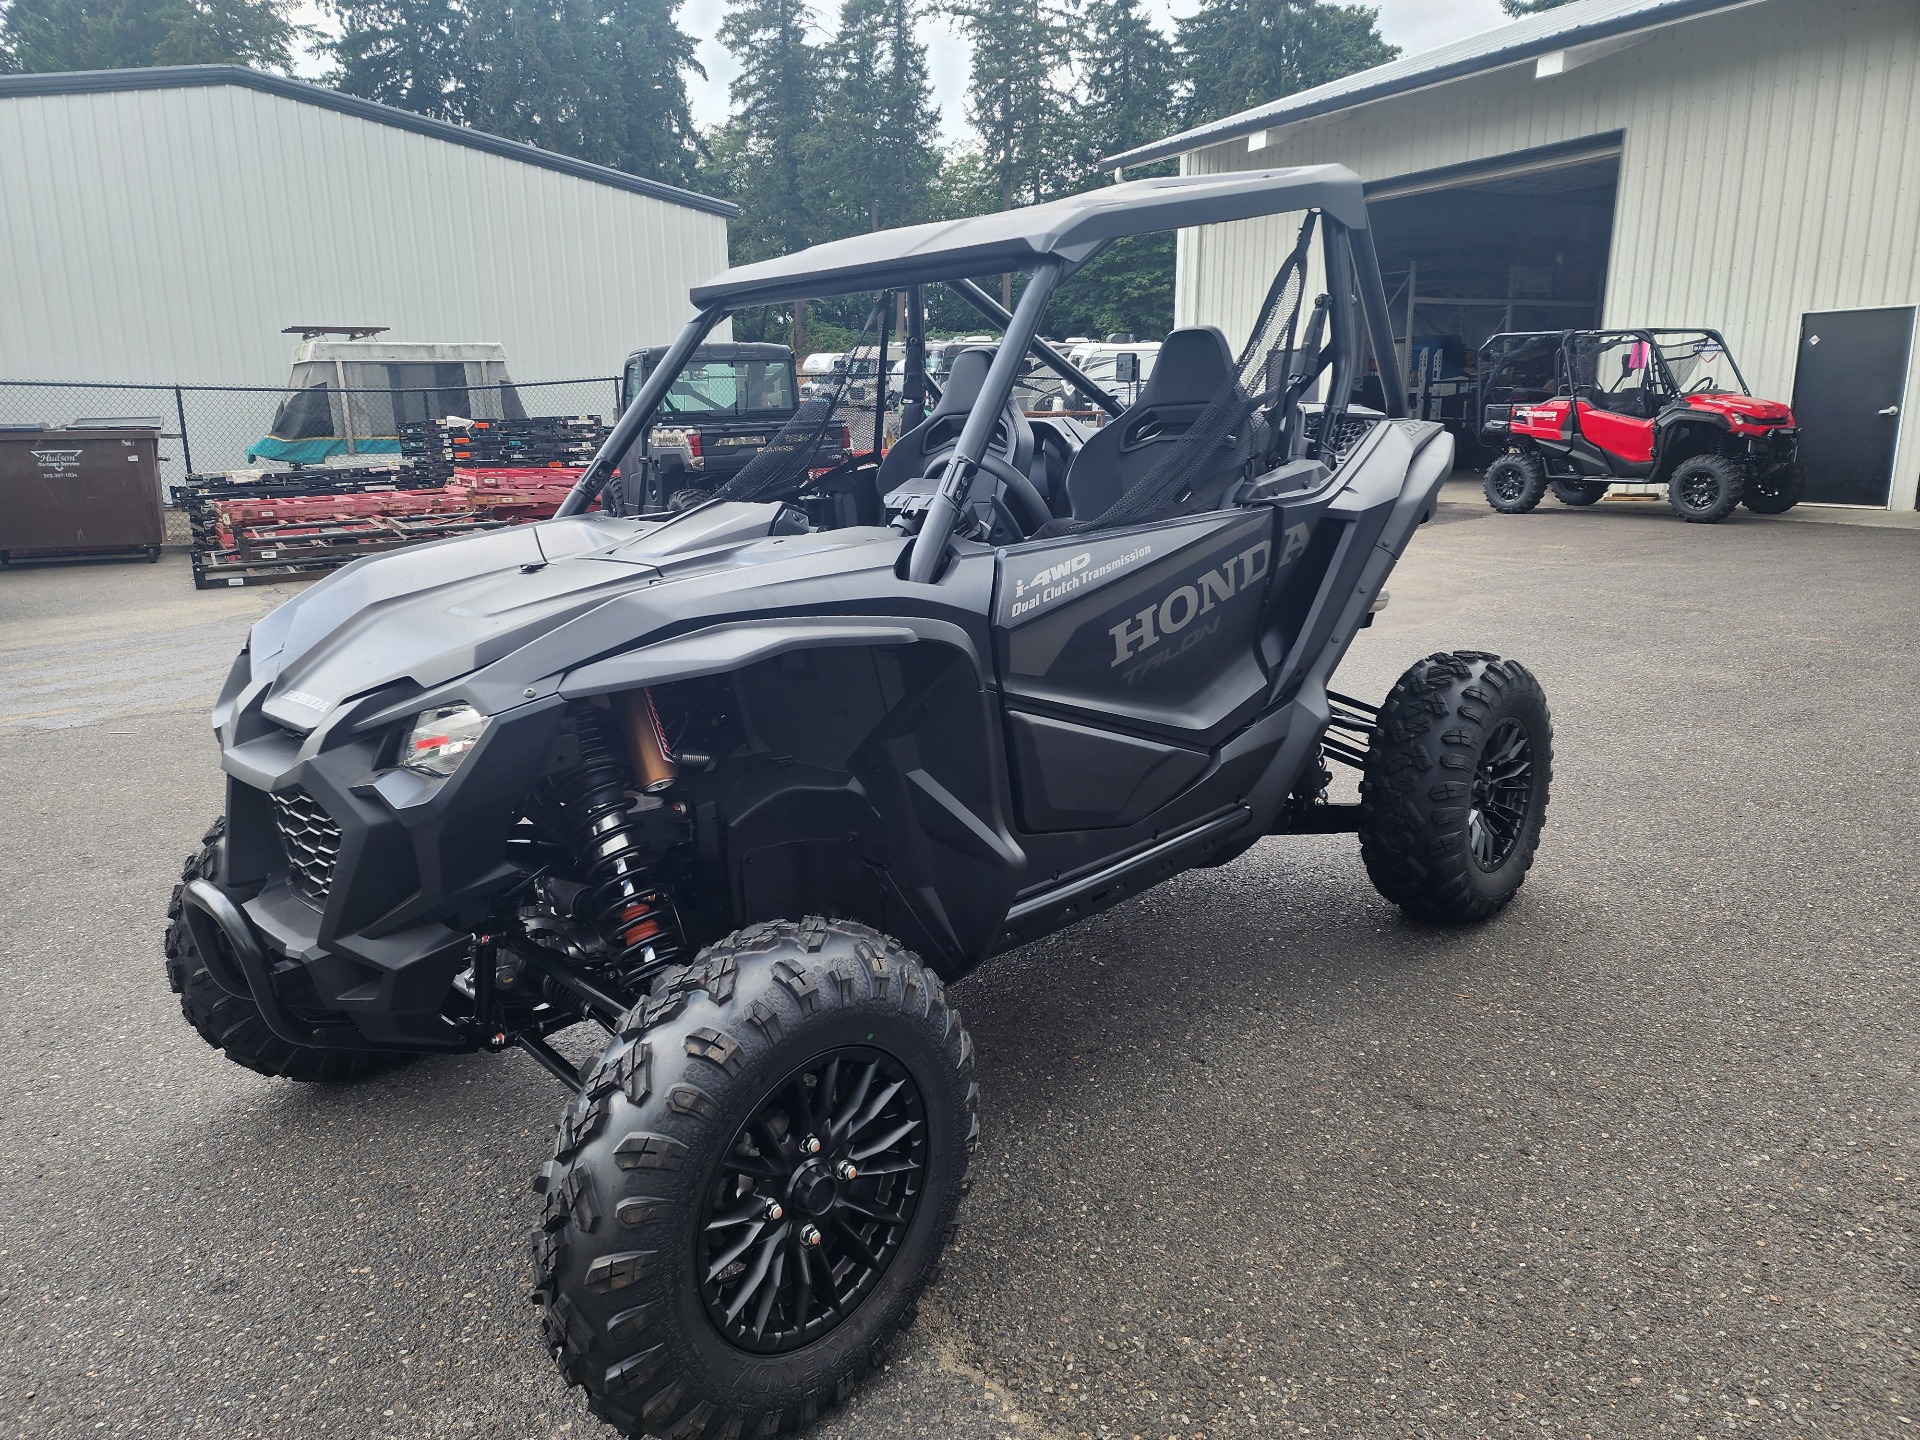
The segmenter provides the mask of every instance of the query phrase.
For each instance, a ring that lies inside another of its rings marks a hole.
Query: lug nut
[[[857,1168],[851,1161],[843,1160],[836,1166],[835,1171],[837,1178],[843,1181],[852,1181],[857,1179],[859,1173]]]
[[[800,1144],[801,1153],[811,1156],[819,1154],[822,1148],[822,1143],[816,1136],[808,1136]]]
[[[811,1247],[818,1247],[822,1241],[822,1236],[818,1228],[811,1224],[802,1226],[801,1233],[801,1238],[805,1244]]]
[[[763,1213],[765,1221],[776,1222],[783,1218],[784,1212],[783,1206],[777,1200],[769,1200]]]

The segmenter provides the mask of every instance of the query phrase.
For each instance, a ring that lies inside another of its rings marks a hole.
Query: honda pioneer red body
[[[1483,440],[1505,449],[1486,472],[1488,502],[1501,513],[1522,513],[1536,507],[1548,487],[1567,505],[1591,505],[1614,483],[1667,484],[1671,507],[1686,520],[1709,522],[1725,518],[1740,502],[1761,513],[1780,513],[1799,501],[1805,485],[1798,458],[1798,427],[1788,405],[1752,397],[1723,337],[1708,330],[1615,330],[1500,335],[1483,350],[1481,416]]]

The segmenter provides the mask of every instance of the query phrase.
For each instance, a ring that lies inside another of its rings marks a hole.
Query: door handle
[[[1877,411],[1879,415],[1887,417],[1897,416],[1900,412],[1900,407],[1897,405],[1893,405]]]

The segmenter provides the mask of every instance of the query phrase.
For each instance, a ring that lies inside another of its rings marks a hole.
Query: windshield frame
[[[1693,393],[1682,386],[1674,375],[1663,349],[1663,337],[1687,337],[1697,340],[1710,340],[1719,346],[1740,388],[1739,394],[1750,399],[1753,393],[1730,346],[1720,332],[1710,329],[1668,328],[1628,332],[1647,336],[1671,392],[1682,399]],[[1735,393],[1725,390],[1696,392],[1702,395]]]

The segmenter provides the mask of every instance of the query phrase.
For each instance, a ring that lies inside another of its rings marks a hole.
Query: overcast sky
[[[1379,0],[1380,24],[1385,38],[1410,55],[1508,23],[1496,0]],[[680,22],[698,41],[698,55],[707,72],[707,80],[691,79],[690,94],[694,118],[703,127],[723,121],[728,110],[728,86],[737,68],[715,37],[726,9],[726,0],[683,0]],[[926,27],[931,75],[942,114],[942,141],[952,142],[965,136],[964,95],[970,49],[946,20],[931,20]],[[1147,8],[1171,35],[1173,16],[1191,14],[1199,0],[1145,0]],[[327,22],[314,0],[305,0],[297,7],[303,20],[325,26]],[[308,56],[295,68],[298,73],[315,76],[327,67],[318,57]],[[816,11],[828,18],[837,7],[834,0],[814,0]]]

